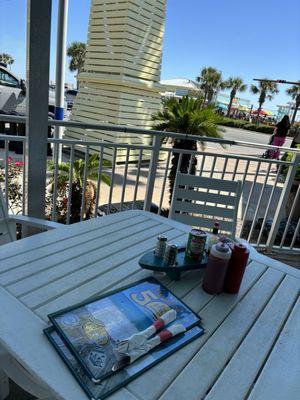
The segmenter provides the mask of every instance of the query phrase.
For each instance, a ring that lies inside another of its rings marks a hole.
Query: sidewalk
[[[262,159],[255,185],[253,189],[252,188],[258,162],[250,162],[246,176],[247,162],[243,160],[239,160],[237,165],[236,159],[226,158],[221,157],[226,154],[238,155],[240,153],[230,148],[225,150],[219,146],[219,148],[206,147],[206,155],[202,175],[215,178],[219,178],[231,180],[235,172],[235,178],[245,182],[243,187],[242,200],[240,204],[238,215],[238,233],[240,233],[241,223],[241,219],[244,215],[250,193],[252,192],[251,200],[249,203],[247,214],[247,220],[253,220],[262,189],[264,185],[266,175],[269,164]],[[139,178],[137,183],[137,174],[138,170],[137,165],[129,165],[128,170],[124,195],[124,202],[128,201],[133,202],[135,190],[136,192],[136,200],[144,201],[146,194],[146,190],[148,174],[148,165],[141,166]],[[168,173],[165,181],[166,169],[166,161],[159,163],[156,177],[153,195],[152,202],[163,209],[169,207],[169,190]],[[270,174],[267,180],[256,219],[263,218],[274,184],[276,175],[275,165],[270,169]],[[115,171],[114,183],[111,198],[111,203],[120,203],[122,198],[125,166],[116,166]],[[109,203],[111,187],[101,182],[100,191],[99,206]],[[270,206],[269,215],[274,215],[283,184],[278,183],[274,193],[272,202]],[[13,152],[9,152],[9,156],[13,158],[13,162],[22,161],[23,155],[17,155]],[[0,148],[0,161],[2,165],[4,164],[5,150]],[[213,175],[212,170],[214,159],[211,153],[219,153],[215,166]],[[199,156],[197,164],[197,175],[202,163],[202,156]],[[63,160],[68,162],[69,156],[63,153]],[[111,170],[106,170],[107,174],[111,176]]]

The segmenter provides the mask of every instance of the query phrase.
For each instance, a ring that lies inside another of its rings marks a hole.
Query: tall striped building
[[[71,115],[71,120],[90,122],[109,123],[147,128],[151,128],[151,115],[160,108],[160,79],[166,0],[92,0],[90,15],[86,58],[84,70],[79,76],[79,90]],[[146,136],[141,136],[112,132],[86,131],[72,128],[65,133],[68,138],[102,139],[114,143],[149,144],[150,138]],[[122,161],[123,156],[119,153],[117,161]],[[108,150],[107,158],[111,157],[112,151]]]

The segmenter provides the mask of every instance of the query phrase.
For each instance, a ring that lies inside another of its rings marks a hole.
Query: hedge
[[[220,124],[224,126],[232,127],[237,128],[244,129],[252,131],[260,132],[268,134],[273,134],[274,130],[274,126],[265,125],[261,124],[258,125],[249,123],[248,121],[242,120],[237,120],[229,118],[224,118]]]
[[[291,162],[293,158],[293,153],[291,152],[285,152],[281,159],[282,161],[286,161]],[[281,172],[283,175],[287,175],[288,169],[289,167],[286,165],[282,165],[281,168]],[[295,180],[300,180],[300,165],[298,165],[296,173]],[[296,148],[300,150],[300,144],[298,144],[297,143]]]

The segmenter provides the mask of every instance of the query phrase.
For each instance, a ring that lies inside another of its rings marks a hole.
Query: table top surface
[[[300,285],[300,271],[252,251],[251,261],[246,270],[240,291],[237,295],[222,294],[217,296],[209,295],[202,290],[203,271],[190,271],[179,281],[172,281],[166,277],[157,278],[202,317],[205,334],[146,372],[123,388],[108,398],[113,400],[194,399],[224,399],[230,392],[230,399],[297,399],[300,389],[300,347],[299,343],[300,317],[299,291]],[[137,262],[141,255],[154,247],[157,235],[163,234],[176,243],[184,243],[190,228],[180,223],[142,211],[128,211],[83,222],[33,236],[1,247],[0,262],[0,344],[33,375],[51,389],[55,398],[77,400],[85,398],[84,393],[41,331],[48,325],[48,314],[105,292],[134,282],[152,275],[151,271],[140,269]]]

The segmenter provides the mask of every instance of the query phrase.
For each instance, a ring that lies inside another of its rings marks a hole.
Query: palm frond
[[[109,187],[111,184],[111,180],[109,176],[103,173],[101,175],[101,181],[102,181],[108,185]]]
[[[154,125],[155,129],[180,133],[184,133],[192,135],[212,137],[222,137],[222,129],[218,126],[222,121],[222,117],[218,115],[213,111],[213,107],[207,107],[201,110],[202,103],[202,99],[196,99],[185,96],[179,101],[175,101],[169,102],[169,108],[154,114],[152,118],[155,123]]]
[[[295,100],[300,97],[300,86],[298,85],[294,85],[290,87],[286,90],[286,93],[291,96],[293,100]],[[300,81],[298,81],[299,82],[300,84]]]
[[[254,94],[258,94],[260,92],[259,88],[255,85],[252,84],[250,88],[251,92]]]

